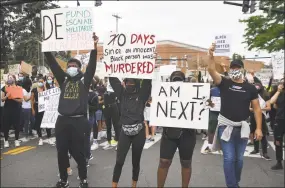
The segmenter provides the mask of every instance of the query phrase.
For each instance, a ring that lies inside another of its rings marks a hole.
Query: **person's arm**
[[[35,115],[34,102],[35,104],[34,92],[31,92],[31,95],[30,100],[31,104],[32,114]]]
[[[270,101],[266,101],[266,105],[262,110],[262,111],[266,111],[266,112],[271,110],[271,105]]]
[[[66,75],[66,74],[61,68],[55,58],[52,54],[51,52],[44,52],[44,54],[47,60],[47,64],[48,64],[51,70],[57,81],[60,86],[64,83]]]
[[[114,77],[109,77],[109,81],[111,86],[113,89],[115,94],[120,101],[122,96],[123,91],[123,87],[121,82],[118,78]]]
[[[148,79],[144,79],[142,82],[140,92],[140,97],[141,99],[144,103],[148,101],[146,100],[148,100],[151,93],[152,85],[152,80]]]
[[[8,97],[5,95],[5,92],[2,92],[2,94],[1,99],[3,103]]]
[[[222,77],[216,70],[214,58],[213,53],[215,50],[215,44],[213,44],[209,50],[208,59],[208,71],[213,80],[215,84],[216,85],[220,85],[220,84],[222,81]]]
[[[271,104],[275,104],[280,94],[284,87],[281,83],[278,87],[278,89],[276,93],[271,97],[270,102]]]
[[[261,110],[258,98],[256,99],[255,99],[251,101],[251,105],[253,109],[255,119],[256,123],[256,130],[255,134],[256,140],[261,140],[262,136],[262,110]]]

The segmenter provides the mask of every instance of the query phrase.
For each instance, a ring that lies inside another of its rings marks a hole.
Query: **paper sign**
[[[156,126],[169,127],[183,128],[200,129],[208,129],[209,109],[206,105],[206,101],[210,98],[210,83],[196,83],[170,82],[154,82],[152,88],[152,101],[150,119],[151,124]]]
[[[87,50],[94,49],[94,43],[92,38],[93,34],[94,20],[93,12],[93,8],[60,8],[56,9],[42,10],[41,13],[41,20],[43,31],[42,52],[57,51]]]
[[[211,97],[211,100],[214,105],[214,107],[209,109],[211,110],[209,111],[213,111],[220,112],[221,104],[221,98],[219,97]]]
[[[58,116],[58,106],[60,94],[60,89],[58,88],[54,88],[45,91],[38,94],[38,105],[39,112],[44,111],[44,114],[41,125],[41,128],[55,128],[55,124]]]
[[[231,51],[231,44],[230,35],[224,34],[220,34],[222,35],[216,35],[215,38],[216,47],[215,50],[215,55],[222,55],[229,54]]]
[[[104,62],[106,71],[110,77],[122,77],[144,79],[152,79],[155,66],[155,58],[156,40],[156,36],[151,34],[143,34],[133,33],[129,34],[121,33],[120,34],[114,33],[109,33],[104,40]]]
[[[268,86],[270,79],[271,78],[273,74],[273,70],[269,68],[265,68],[263,69],[262,69],[258,72],[255,73],[255,76],[261,81],[263,86]]]
[[[7,92],[5,93],[10,93],[10,97],[9,95],[8,99],[23,99],[23,88],[18,86],[6,86],[5,91]]]
[[[262,109],[266,107],[266,101],[264,101],[264,99],[259,95],[258,94],[259,99],[259,103],[261,108]],[[266,116],[266,112],[264,111],[261,112]]]
[[[272,58],[273,73],[274,79],[280,79],[284,78],[284,51],[280,51],[282,52],[279,52],[273,55]]]

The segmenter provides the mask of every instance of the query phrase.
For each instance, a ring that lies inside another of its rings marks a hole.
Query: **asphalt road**
[[[53,187],[59,178],[58,175],[56,151],[55,147],[47,144],[41,146],[37,146],[37,139],[23,142],[20,148],[15,149],[12,142],[10,148],[1,150],[1,187]],[[225,187],[225,183],[222,162],[222,156],[218,154],[214,154],[204,155],[200,153],[203,142],[201,138],[197,136],[197,142],[193,158],[193,169],[190,187]],[[257,156],[246,156],[244,160],[244,167],[242,175],[241,187],[284,187],[284,171],[273,171],[269,169],[275,162],[275,160],[270,161],[266,161]],[[112,176],[116,153],[115,149],[105,151],[100,148],[93,152],[94,159],[90,162],[91,166],[88,169],[88,179],[90,187],[111,187]],[[142,155],[141,168],[138,187],[156,187],[156,175],[159,157],[160,140],[154,144],[149,144],[144,150]],[[166,187],[174,187],[181,186],[181,181],[179,156],[177,151],[169,172],[166,184]],[[124,166],[119,184],[120,187],[130,187],[131,183],[131,171],[132,167],[131,160],[131,152],[129,152]],[[78,185],[76,164],[72,158],[71,166],[73,170],[73,175],[69,177],[70,186],[74,187]],[[271,145],[269,148],[269,155],[274,159],[275,155]],[[249,150],[252,148],[246,148]]]

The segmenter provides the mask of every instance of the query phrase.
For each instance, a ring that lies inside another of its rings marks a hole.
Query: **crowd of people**
[[[52,129],[46,129],[48,144],[56,145],[60,180],[57,183],[56,187],[69,187],[68,176],[72,174],[69,162],[71,155],[78,165],[80,187],[88,187],[87,176],[87,169],[89,161],[93,158],[91,151],[99,148],[98,141],[105,137],[107,138],[107,145],[102,145],[105,150],[115,147],[117,152],[112,181],[112,187],[117,187],[128,151],[132,144],[132,187],[136,187],[139,176],[141,156],[145,143],[153,142],[156,132],[156,126],[151,124],[150,117],[150,109],[152,104],[151,91],[151,80],[144,80],[125,78],[122,82],[117,78],[113,77],[101,79],[95,75],[97,55],[97,46],[98,38],[94,33],[94,50],[91,51],[89,63],[84,74],[81,70],[81,62],[76,59],[70,59],[67,64],[67,72],[63,71],[49,51],[44,53],[52,74],[43,76],[39,74],[36,78],[31,78],[20,73],[17,80],[15,75],[9,75],[5,83],[1,83],[1,113],[2,117],[1,130],[4,134],[4,147],[9,148],[8,138],[10,129],[14,126],[15,134],[15,147],[20,146],[19,135],[21,131],[27,140],[32,134],[35,129],[39,138],[38,145],[43,145],[41,124],[44,114],[38,110],[38,93],[58,86],[61,90],[58,109],[59,115],[55,127],[56,144],[51,139]],[[266,122],[269,114],[271,128],[274,132],[277,164],[271,168],[275,170],[282,169],[284,125],[284,79],[281,79],[279,85],[272,85],[272,79],[266,89],[253,73],[246,77],[242,60],[232,60],[229,72],[223,64],[224,74],[216,72],[213,53],[215,44],[209,50],[208,70],[213,81],[211,85],[211,97],[221,97],[221,107],[220,112],[210,110],[209,125],[207,133],[208,145],[201,153],[207,154],[216,151],[222,151],[224,160],[224,170],[227,187],[239,187],[243,164],[243,157],[249,138],[254,146],[253,154],[259,153],[259,142],[262,146],[262,157],[267,160],[271,160],[267,152],[267,142],[268,128]],[[160,150],[160,157],[157,174],[157,187],[164,187],[168,171],[176,151],[178,148],[181,164],[182,187],[189,187],[192,169],[192,157],[196,142],[196,130],[177,128],[163,128]],[[186,79],[184,73],[180,71],[174,71],[169,78],[169,82],[203,82],[202,77]],[[107,81],[114,91],[107,91]],[[209,98],[208,105],[214,107],[214,103]],[[106,128],[106,135],[102,132]]]

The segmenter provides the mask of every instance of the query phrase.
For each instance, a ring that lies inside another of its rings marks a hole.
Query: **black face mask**
[[[126,88],[125,89],[127,93],[135,93],[136,91],[136,86],[134,85],[126,85]]]
[[[170,80],[173,82],[183,82],[184,81],[182,77],[174,77]]]

